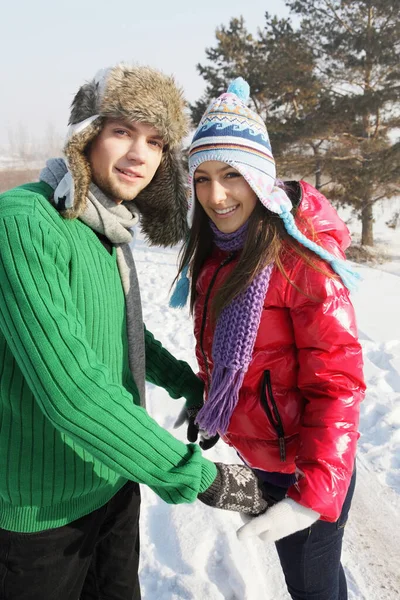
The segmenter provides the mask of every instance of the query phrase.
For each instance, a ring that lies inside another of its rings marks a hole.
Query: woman
[[[264,541],[275,541],[289,592],[293,599],[343,600],[347,598],[346,580],[340,561],[343,532],[355,485],[354,463],[358,436],[359,404],[365,392],[362,370],[362,358],[349,291],[357,278],[344,261],[344,250],[350,243],[348,230],[324,196],[304,181],[282,184],[276,181],[275,165],[265,124],[245,103],[250,89],[240,77],[208,107],[194,136],[188,157],[194,213],[190,236],[181,258],[180,277],[171,304],[183,305],[188,291],[186,273],[191,274],[191,307],[194,317],[197,357],[205,389],[205,404],[189,416],[191,437],[194,423],[210,438],[220,435],[259,476],[269,508],[264,514],[252,519],[237,533],[241,540],[257,535]]]

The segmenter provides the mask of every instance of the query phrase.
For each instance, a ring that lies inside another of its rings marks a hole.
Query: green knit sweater
[[[125,300],[114,252],[109,254],[92,230],[78,220],[64,220],[49,202],[52,191],[48,184],[38,183],[17,188],[0,196],[0,528],[22,532],[34,532],[64,525],[102,506],[129,480],[147,484],[165,501],[171,503],[191,502],[215,480],[216,466],[202,457],[199,446],[181,443],[157,424],[139,404],[138,392],[128,365]],[[146,376],[149,381],[165,388],[174,399],[183,396],[193,403],[201,400],[201,385],[185,362],[175,359],[146,331]]]

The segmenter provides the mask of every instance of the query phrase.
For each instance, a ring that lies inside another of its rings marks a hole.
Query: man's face
[[[111,199],[118,203],[135,199],[138,194],[150,183],[160,164],[163,150],[163,140],[155,128],[147,124],[139,122],[128,123],[121,120],[114,120],[108,119],[98,136],[93,141],[89,150],[88,157],[92,172],[92,181]]]

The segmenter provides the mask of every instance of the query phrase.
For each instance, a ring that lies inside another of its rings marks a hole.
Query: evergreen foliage
[[[243,18],[232,18],[230,24],[216,29],[216,47],[206,49],[208,64],[196,66],[206,83],[206,89],[202,98],[191,107],[192,119],[196,125],[210,100],[225,91],[230,81],[237,76],[243,76],[250,84],[252,106],[266,121],[280,176],[314,177],[313,183],[333,200],[351,206],[362,223],[362,244],[373,245],[373,206],[378,200],[389,199],[400,192],[400,141],[396,137],[400,123],[400,25],[398,0],[287,0],[287,5],[299,23],[296,28],[291,18],[283,19],[266,14],[264,27],[254,36],[247,30]]]

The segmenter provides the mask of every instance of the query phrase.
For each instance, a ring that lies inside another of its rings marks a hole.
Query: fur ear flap
[[[85,84],[79,89],[74,98],[71,107],[71,112],[69,121],[69,125],[81,122],[98,113],[97,108],[98,86],[94,80]]]
[[[186,184],[186,179],[180,156],[174,151],[167,150],[164,154],[160,165],[152,181],[137,197],[134,202],[141,212],[141,226],[149,244],[160,246],[173,246],[186,238],[188,230],[187,218],[188,208],[188,192]],[[125,204],[129,209],[129,203]]]
[[[89,142],[94,139],[102,129],[103,123],[103,119],[97,119],[87,127],[84,131],[68,140],[64,150],[65,155],[68,163],[68,167],[74,181],[74,196],[73,207],[64,211],[60,211],[65,218],[71,219],[79,217],[85,209],[86,205],[89,186],[91,182],[91,169],[84,151]]]

